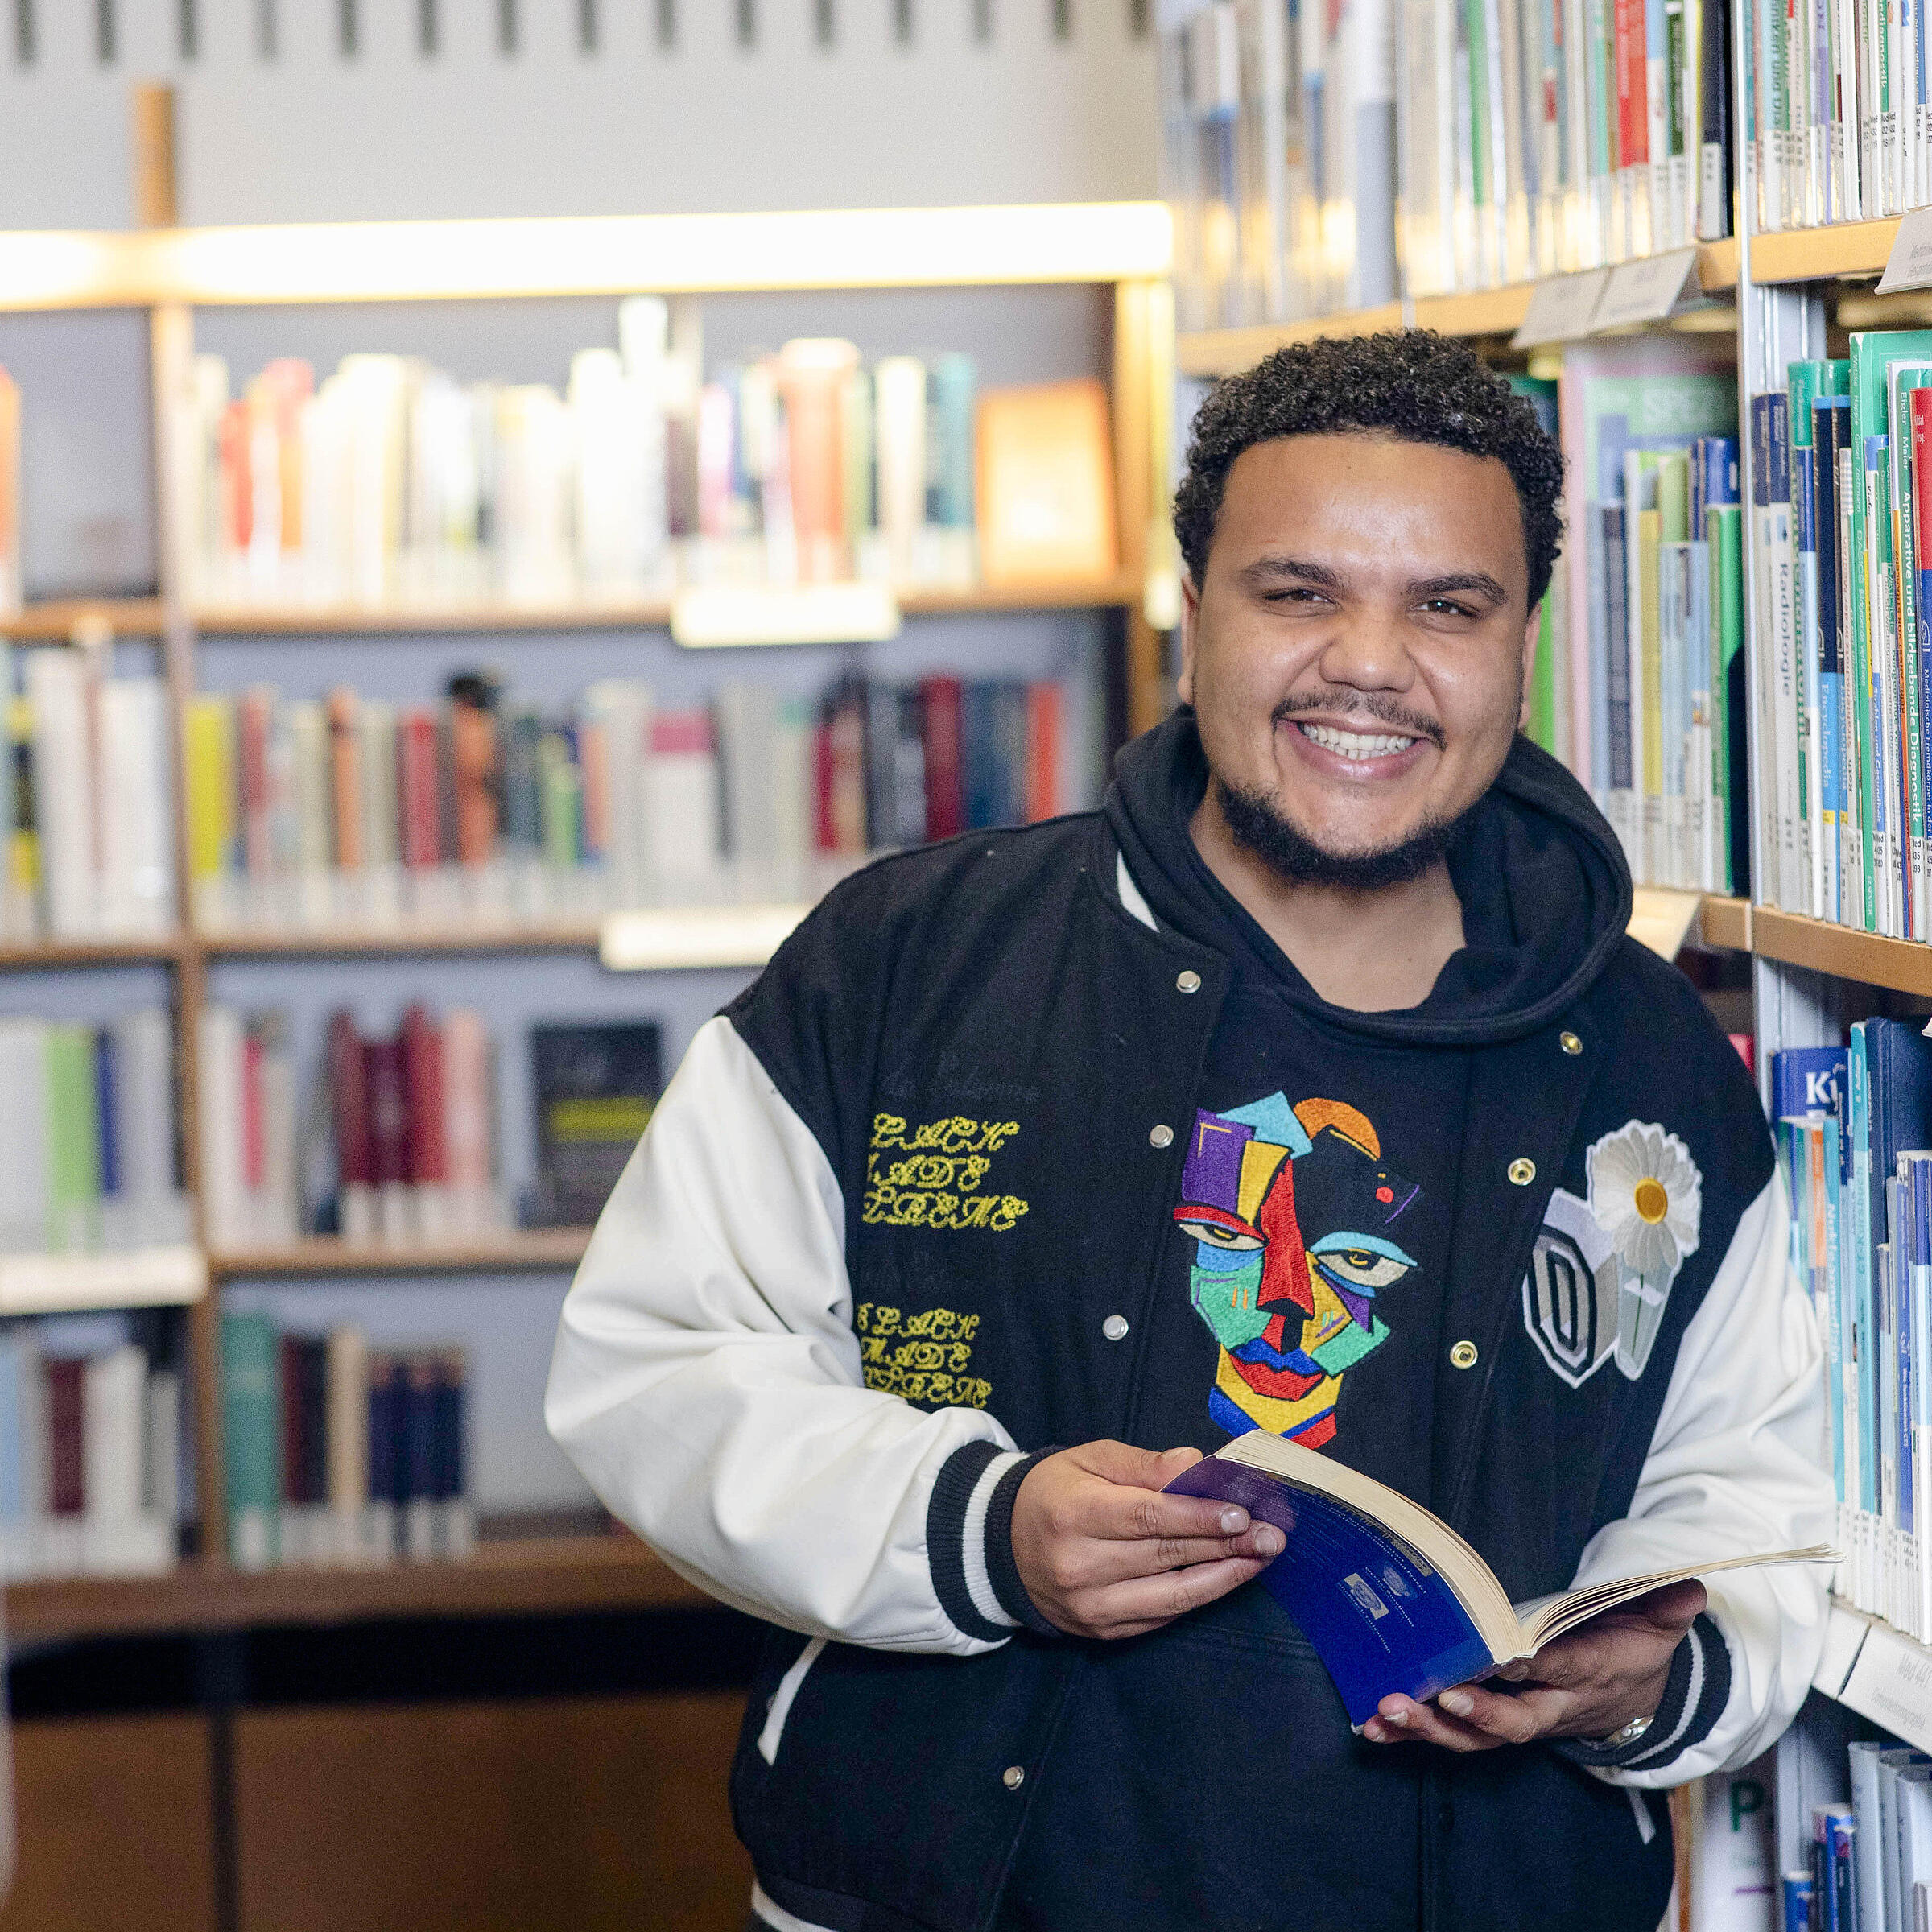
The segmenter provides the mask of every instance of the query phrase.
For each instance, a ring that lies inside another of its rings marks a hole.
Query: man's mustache
[[[1271,719],[1277,724],[1308,713],[1325,712],[1332,716],[1370,720],[1427,740],[1441,749],[1446,737],[1439,723],[1409,710],[1392,699],[1343,689],[1328,688],[1291,695],[1278,704]]]

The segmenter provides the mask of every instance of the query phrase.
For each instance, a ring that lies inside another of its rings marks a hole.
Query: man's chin
[[[1312,835],[1286,817],[1274,799],[1257,792],[1238,791],[1223,783],[1219,788],[1221,812],[1235,844],[1259,860],[1286,883],[1364,892],[1383,890],[1411,882],[1434,869],[1462,832],[1469,814],[1448,819],[1426,817],[1405,829],[1384,833],[1380,838],[1338,840],[1332,835]]]

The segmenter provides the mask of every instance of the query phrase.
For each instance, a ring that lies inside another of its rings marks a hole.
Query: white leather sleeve
[[[949,1455],[977,1439],[1012,1450],[1011,1439],[990,1415],[966,1408],[927,1412],[864,1386],[844,1253],[844,1201],[825,1153],[724,1018],[700,1029],[600,1219],[562,1313],[545,1401],[547,1426],[605,1504],[681,1574],[730,1605],[801,1633],[890,1649],[972,1654],[994,1646],[964,1635],[939,1607],[928,1560],[925,1533],[932,1483]]]
[[[1686,1328],[1629,1515],[1604,1527],[1584,1550],[1577,1585],[1694,1563],[1701,1558],[1804,1546],[1831,1541],[1835,1492],[1823,1462],[1824,1415],[1821,1345],[1813,1310],[1789,1262],[1789,1212],[1782,1179],[1775,1174],[1743,1216],[1707,1294]],[[1823,1651],[1831,1570],[1826,1564],[1789,1564],[1724,1573],[1709,1579],[1709,1613],[1726,1641],[1731,1672],[1730,1697],[1709,1732],[1657,1765],[1596,1773],[1612,1783],[1665,1787],[1751,1761],[1777,1739],[1802,1703]]]

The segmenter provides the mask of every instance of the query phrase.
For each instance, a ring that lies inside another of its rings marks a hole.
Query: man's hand
[[[1431,1704],[1420,1704],[1397,1695],[1384,1699],[1361,1733],[1376,1744],[1418,1740],[1466,1753],[1548,1737],[1605,1738],[1633,1720],[1654,1713],[1662,1696],[1674,1651],[1707,1601],[1703,1585],[1690,1581],[1656,1591],[1594,1618],[1576,1630],[1546,1646],[1534,1660],[1505,1666],[1497,1677],[1525,1685],[1521,1691],[1503,1694],[1478,1685],[1465,1685],[1442,1693]]]
[[[1186,1447],[1158,1454],[1103,1439],[1047,1456],[1027,1472],[1014,1501],[1010,1538],[1019,1576],[1036,1608],[1057,1628],[1076,1636],[1111,1639],[1139,1635],[1226,1594],[1256,1575],[1285,1545],[1281,1532],[1268,1523],[1253,1524],[1245,1509],[1215,1500],[1158,1493],[1202,1455]]]

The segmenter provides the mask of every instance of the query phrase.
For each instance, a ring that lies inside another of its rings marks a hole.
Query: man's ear
[[[1530,608],[1525,634],[1522,654],[1521,698],[1517,728],[1521,730],[1526,727],[1530,704],[1540,628],[1541,602]]]
[[[1199,593],[1190,574],[1183,572],[1181,581],[1183,606],[1181,628],[1182,663],[1177,682],[1177,696],[1180,703],[1191,706],[1194,701],[1194,678],[1199,604]]]

